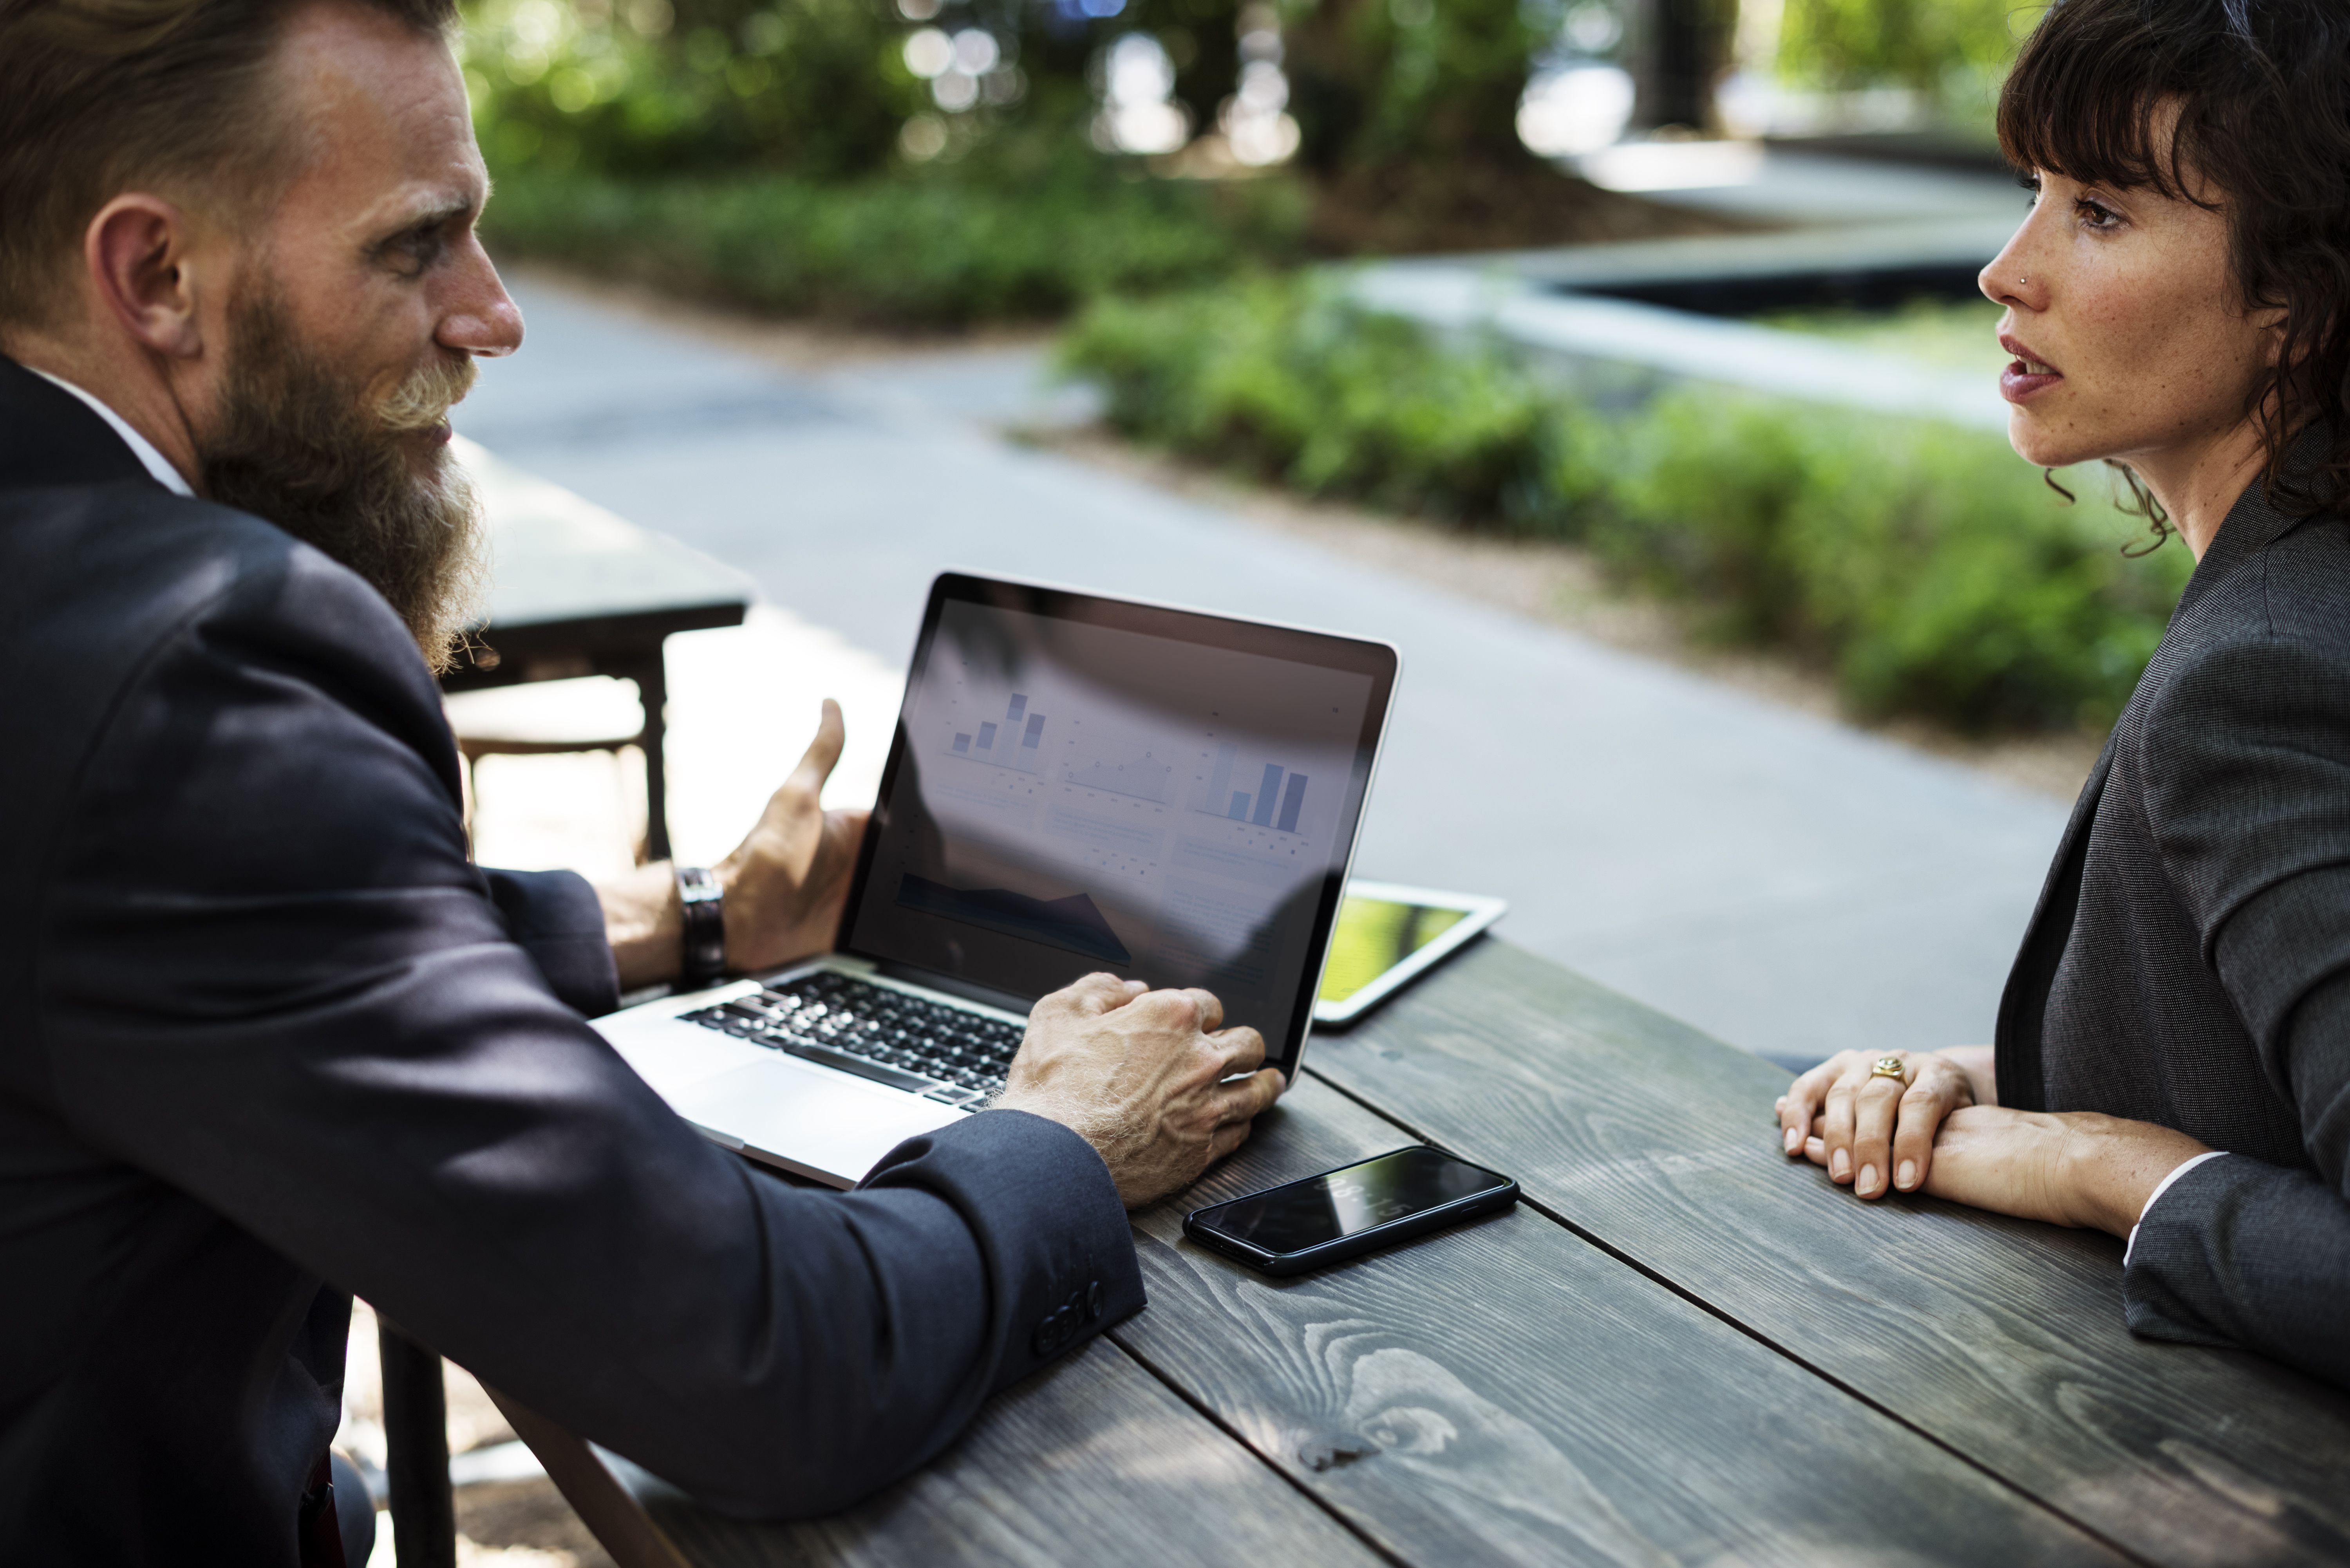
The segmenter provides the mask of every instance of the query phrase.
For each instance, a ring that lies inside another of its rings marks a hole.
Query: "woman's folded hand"
[[[2210,1150],[2186,1133],[2152,1124],[2089,1112],[2039,1113],[1981,1106],[1956,1113],[1943,1125],[1929,1193],[1988,1210],[2062,1225],[2102,1230],[2118,1238],[2127,1238],[2160,1182],[2178,1166]]]
[[[1945,1052],[1843,1052],[1801,1075],[1775,1104],[1784,1152],[1826,1167],[1834,1182],[1850,1185],[1857,1197],[1875,1199],[1891,1188],[1911,1192],[1924,1187],[1932,1166],[1936,1135],[1952,1111],[1995,1098],[1990,1084],[1990,1048],[1971,1047]]]
[[[2095,1228],[2126,1237],[2164,1175],[2207,1147],[2183,1132],[2092,1113],[2034,1113],[1998,1107],[1990,1047],[1962,1047],[1937,1053],[1842,1053],[1798,1077],[1775,1105],[1783,1150],[1826,1168],[1833,1180],[1867,1199],[1890,1190],[1920,1191],[1989,1210],[2055,1224]]]

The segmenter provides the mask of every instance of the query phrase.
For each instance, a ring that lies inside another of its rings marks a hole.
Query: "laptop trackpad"
[[[772,1058],[714,1075],[665,1095],[677,1113],[794,1170],[843,1185],[851,1185],[900,1141],[960,1121],[967,1113],[784,1059]]]

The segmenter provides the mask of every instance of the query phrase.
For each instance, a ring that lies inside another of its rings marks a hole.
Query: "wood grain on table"
[[[1412,1142],[1407,1134],[1306,1075],[1235,1158],[1193,1191],[1137,1217],[1150,1309],[1112,1335],[1382,1547],[1410,1563],[2119,1563],[2122,1559],[2053,1515],[1527,1208],[1295,1280],[1267,1280],[1181,1238],[1184,1210]]]
[[[2122,1322],[2119,1243],[2109,1237],[2003,1219],[1920,1197],[1861,1203],[1809,1164],[1780,1154],[1772,1104],[1789,1075],[1531,955],[1489,938],[1350,1034],[1315,1036],[1306,1069],[1459,1154],[1515,1176],[1531,1200],[1738,1324],[2112,1542],[2155,1563],[2220,1564],[2350,1561],[2350,1398],[2249,1353],[2137,1340]],[[1850,1404],[1840,1423],[1871,1446],[1894,1424]],[[1870,1505],[1911,1510],[1939,1480],[1894,1486]],[[1851,1471],[1821,1469],[1813,1497],[1856,1492]],[[1777,1436],[1802,1469],[1793,1449],[1829,1440],[1791,1421]],[[1720,1405],[1743,1401],[1742,1385],[1711,1384]],[[1626,1362],[1623,1376],[1655,1377],[1658,1366]],[[1702,1402],[1705,1378],[1680,1393]]]
[[[816,1563],[928,1568],[951,1563],[1035,1565],[1152,1563],[1221,1568],[1242,1563],[1271,1568],[1378,1568],[1381,1557],[1108,1342],[1098,1342],[993,1398],[954,1447],[914,1475],[847,1512],[802,1524],[758,1524],[726,1519],[625,1463],[613,1463],[631,1494],[688,1562],[711,1568],[764,1568]]]

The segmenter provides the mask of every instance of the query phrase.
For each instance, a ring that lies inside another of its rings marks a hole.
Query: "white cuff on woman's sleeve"
[[[2134,1224],[2126,1245],[2124,1263],[2127,1266],[2138,1231],[2146,1217],[2175,1182],[2199,1165],[2220,1157],[2228,1151],[2211,1150],[2185,1160],[2173,1168],[2157,1186],[2143,1207],[2137,1221]]]

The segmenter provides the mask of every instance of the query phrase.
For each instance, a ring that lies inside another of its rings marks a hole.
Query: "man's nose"
[[[508,295],[489,259],[474,246],[473,265],[467,270],[462,293],[449,301],[435,335],[442,347],[481,358],[498,358],[513,353],[523,342],[525,328],[522,312]]]

